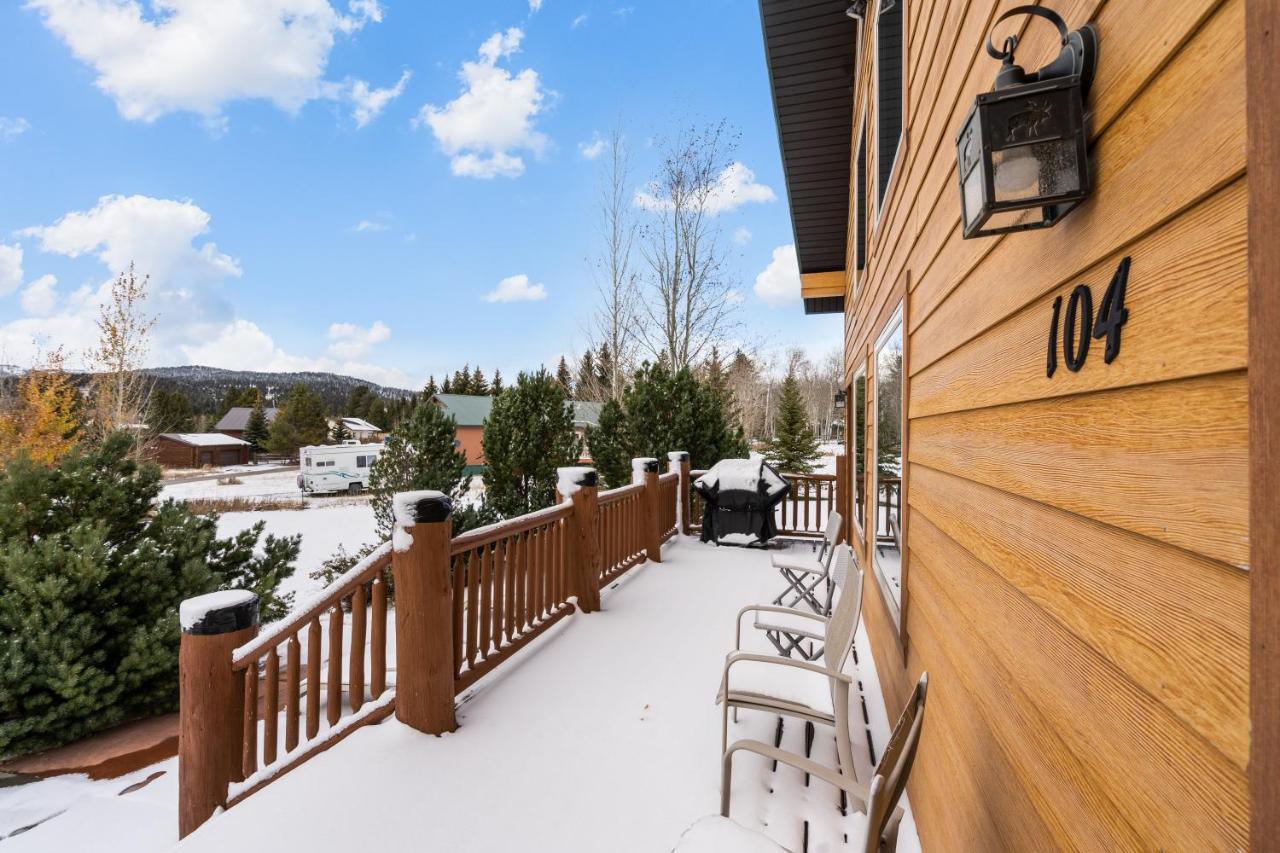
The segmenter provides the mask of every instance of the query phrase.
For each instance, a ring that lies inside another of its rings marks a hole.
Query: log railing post
[[[242,765],[245,677],[232,667],[233,650],[252,639],[258,632],[258,595],[248,590],[227,590],[187,599],[180,606],[181,635],[179,653],[179,838],[186,837],[211,817],[216,809],[226,806],[229,783],[243,780]]]
[[[585,613],[600,611],[599,585],[602,566],[598,532],[599,511],[598,494],[598,472],[593,468],[572,467],[558,469],[560,495],[572,502],[574,512],[570,519],[570,585],[569,594],[576,596],[578,608]]]
[[[682,451],[674,451],[668,454],[669,470],[679,474],[677,489],[677,524],[682,535],[689,535],[691,525],[690,502],[690,475],[691,469],[689,453]]]
[[[396,669],[396,717],[402,722],[428,734],[440,734],[455,730],[453,623],[453,581],[451,567],[451,501],[439,491],[399,493],[394,497],[397,529],[393,539],[393,570],[395,583]]]
[[[647,560],[661,563],[661,521],[658,460],[654,458],[636,458],[632,460],[633,481],[644,484],[642,532]]]

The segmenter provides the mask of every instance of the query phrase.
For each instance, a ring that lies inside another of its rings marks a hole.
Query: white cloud
[[[514,152],[524,150],[539,156],[546,146],[547,138],[533,127],[533,120],[540,113],[546,95],[536,71],[527,68],[514,75],[496,64],[517,51],[524,35],[522,30],[514,27],[492,35],[479,47],[479,60],[464,62],[458,76],[464,87],[460,95],[442,107],[429,104],[423,106],[414,122],[416,126],[427,125],[446,154],[452,157],[451,168],[454,175],[489,179],[497,176],[514,177],[524,173],[524,160]]]
[[[381,321],[376,321],[367,329],[350,323],[334,323],[329,326],[328,335],[331,342],[328,352],[337,357],[351,359],[363,356],[369,352],[374,345],[388,340],[391,336],[391,329]]]
[[[732,237],[733,242],[739,245],[744,245],[751,240],[752,234],[750,230],[744,226],[738,228],[733,232]]]
[[[713,215],[728,212],[748,203],[763,203],[775,201],[777,197],[770,187],[756,182],[754,172],[739,161],[733,161],[722,171],[708,193],[705,204],[706,212]],[[656,187],[652,185],[635,192],[634,205],[651,210],[670,208],[670,199],[658,197]]]
[[[582,13],[577,16],[571,21],[570,26],[571,29],[575,29],[584,24],[585,24],[588,19],[588,13]]]
[[[757,296],[767,304],[774,307],[798,301],[800,297],[800,278],[796,250],[793,243],[773,249],[771,261],[756,278],[754,290]]]
[[[273,338],[256,324],[247,320],[239,319],[225,325],[203,343],[183,346],[182,350],[189,363],[240,370],[282,371],[286,372],[315,371],[333,372],[353,376],[386,385],[404,388],[419,388],[422,383],[411,378],[402,370],[365,362],[324,357],[313,358],[291,354],[278,347]],[[347,324],[334,324],[333,329]]]
[[[528,0],[530,11],[532,13],[538,12],[542,8],[543,0]]]
[[[349,0],[346,14],[340,13],[326,0],[227,0],[157,0],[145,5],[135,0],[30,0],[29,5],[42,13],[45,26],[63,40],[78,59],[95,69],[97,88],[113,99],[124,118],[149,122],[171,112],[195,112],[217,126],[226,103],[243,99],[265,99],[292,113],[309,100],[326,95],[323,76],[337,34],[349,35],[382,19],[382,8],[376,0]]]
[[[0,243],[0,295],[11,293],[19,287],[23,279],[23,250],[21,244],[9,245]]]
[[[519,274],[503,278],[495,289],[484,296],[484,300],[491,303],[498,302],[537,301],[546,299],[547,293],[543,284],[530,284],[528,276],[524,274]]]
[[[40,277],[23,289],[20,299],[23,310],[31,315],[43,317],[51,314],[56,306],[57,296],[55,288],[57,281],[55,276],[47,274]]]
[[[356,79],[329,89],[332,97],[339,100],[348,99],[353,104],[353,115],[357,128],[362,128],[375,119],[390,102],[402,94],[411,76],[411,71],[405,70],[395,85],[387,88],[373,88],[365,81]]]
[[[592,139],[588,142],[579,143],[579,150],[582,157],[589,160],[594,160],[602,154],[607,146],[606,140],[597,132],[592,134]]]
[[[25,133],[30,127],[29,122],[23,117],[12,118],[0,116],[0,140],[7,141],[11,140]]]
[[[351,230],[358,233],[384,231],[390,227],[386,224],[378,221],[363,219],[353,226]]]

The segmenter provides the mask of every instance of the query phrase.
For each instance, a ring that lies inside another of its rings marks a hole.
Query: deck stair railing
[[[453,537],[450,501],[438,491],[396,495],[396,535],[284,619],[259,632],[256,595],[246,590],[214,593],[184,602],[180,653],[179,834],[184,838],[220,809],[230,807],[362,727],[391,715],[426,733],[438,734],[455,729],[455,697],[575,610],[589,613],[600,609],[600,590],[643,561],[661,562],[661,545],[685,527],[690,477],[687,454],[672,454],[667,474],[659,474],[657,459],[635,460],[635,483],[600,492],[594,469],[562,469],[559,504]],[[395,606],[389,608],[389,582],[394,578]]]

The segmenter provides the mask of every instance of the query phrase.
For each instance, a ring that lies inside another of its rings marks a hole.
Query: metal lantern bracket
[[[989,36],[986,50],[991,57],[1002,61],[1002,67],[996,79],[996,89],[1078,75],[1083,96],[1087,96],[1095,72],[1098,49],[1097,29],[1090,23],[1070,32],[1063,19],[1053,10],[1039,6],[1024,5],[1011,8],[998,17],[993,25],[993,31],[1003,21],[1019,15],[1039,17],[1050,22],[1058,29],[1062,48],[1054,60],[1032,73],[1027,73],[1014,62],[1014,54],[1018,44],[1018,35],[1011,35],[1005,39],[1002,49],[997,49]]]

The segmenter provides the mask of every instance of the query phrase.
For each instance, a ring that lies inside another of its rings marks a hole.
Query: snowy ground
[[[733,615],[742,603],[772,599],[778,582],[765,553],[679,540],[664,550],[665,563],[640,566],[607,592],[602,613],[568,618],[462,698],[457,733],[434,739],[391,720],[359,732],[210,822],[180,846],[182,851],[270,848],[288,850],[667,851],[695,819],[718,810],[720,712],[714,701],[724,654],[731,644]],[[176,767],[170,760],[130,777],[138,780],[162,769],[165,774],[135,793],[116,795],[130,780],[93,783],[75,779],[56,779],[0,792],[0,821],[25,806],[57,799],[65,814],[3,844],[5,850],[167,850],[175,837]],[[835,849],[849,825],[836,808],[836,793],[785,768],[771,775],[768,763],[746,756],[735,771],[733,817],[798,850],[805,820],[809,821],[810,851]],[[882,752],[889,727],[864,635],[860,633],[859,677],[870,712],[872,745]],[[772,741],[778,718],[744,711],[729,735]],[[819,728],[814,758],[834,762],[833,738]],[[803,726],[785,727],[782,747],[802,751]],[[899,842],[903,851],[919,847],[909,821]],[[866,732],[855,727],[855,750],[863,762]],[[869,779],[869,763],[858,774]]]

